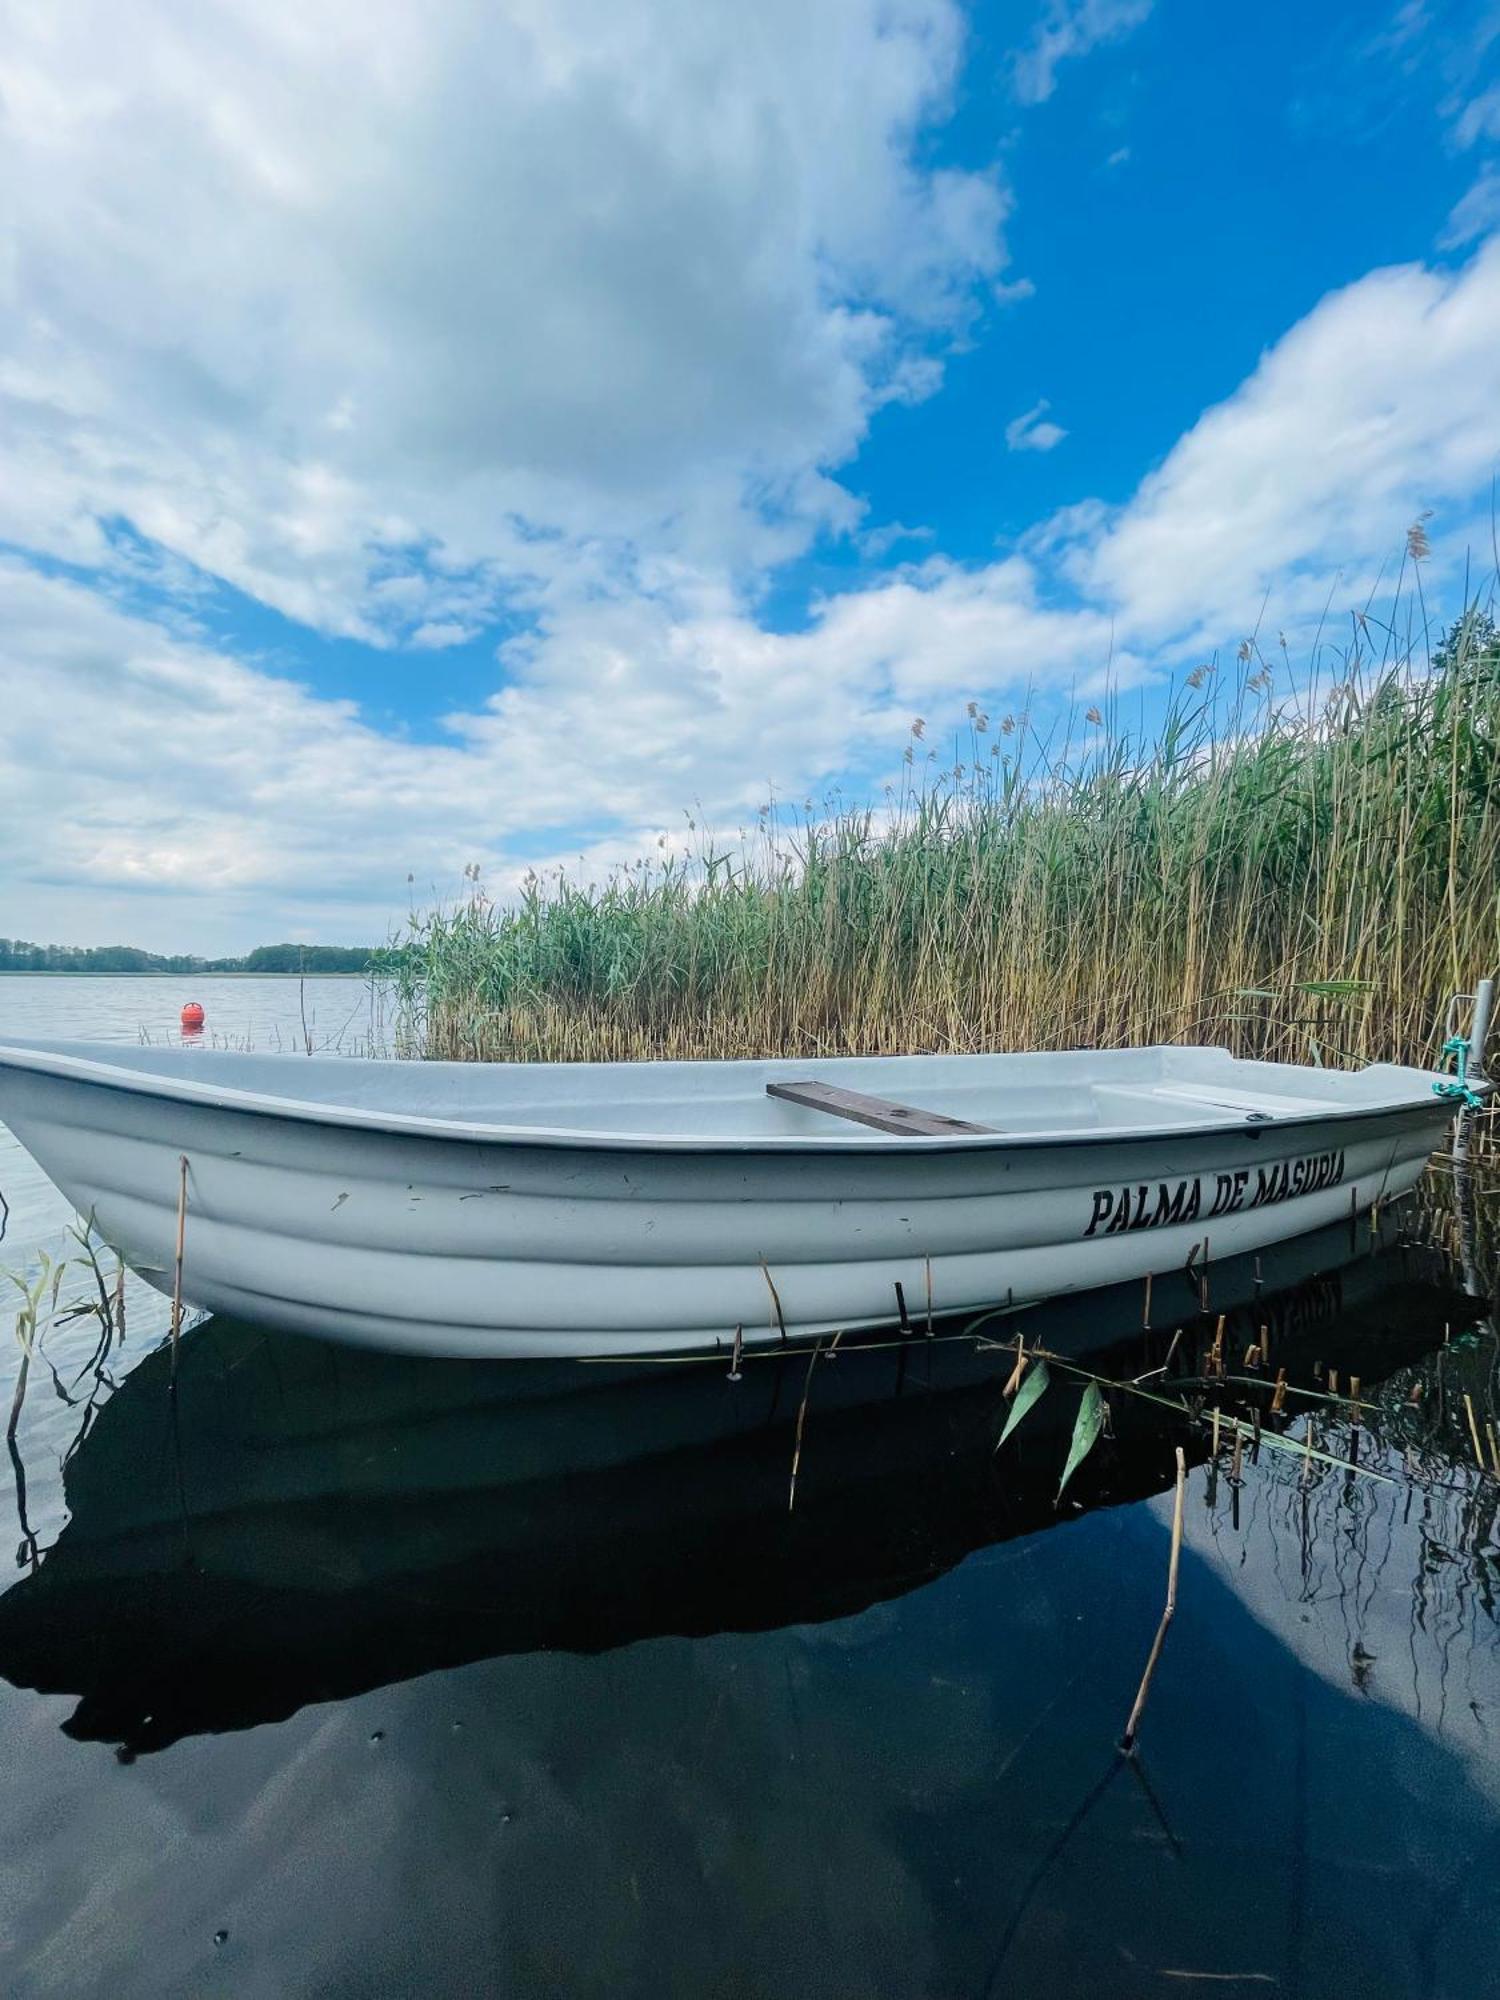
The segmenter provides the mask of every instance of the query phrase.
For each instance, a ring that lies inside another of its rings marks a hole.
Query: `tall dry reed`
[[[515,906],[493,907],[478,886],[460,906],[420,914],[385,958],[411,1045],[432,1057],[559,1060],[1075,1047],[1203,1040],[1299,1060],[1434,1059],[1447,995],[1500,968],[1500,636],[1478,609],[1458,622],[1431,661],[1383,663],[1365,620],[1332,688],[1278,702],[1271,666],[1249,642],[1227,670],[1199,667],[1178,690],[1160,734],[1149,744],[1120,725],[1118,704],[1082,712],[1045,736],[1026,714],[992,720],[973,703],[954,753],[937,766],[918,723],[902,778],[878,808],[764,815],[755,835],[684,858],[623,868],[602,884],[531,880]]]

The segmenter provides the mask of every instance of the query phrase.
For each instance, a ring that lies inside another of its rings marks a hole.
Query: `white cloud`
[[[1487,167],[1451,211],[1440,241],[1440,247],[1448,249],[1461,247],[1500,229],[1500,169]]]
[[[1068,435],[1067,431],[1044,416],[1051,404],[1044,398],[1026,412],[1010,421],[1005,428],[1005,439],[1008,451],[1032,451],[1044,453],[1050,451]]]
[[[942,345],[1003,275],[1006,196],[995,175],[919,165],[921,131],[946,109],[963,39],[953,0],[768,0],[753,19],[683,0],[461,0],[416,12],[395,0],[343,0],[292,11],[232,0],[185,11],[168,0],[89,0],[45,10],[0,3],[0,220],[7,249],[0,271],[0,537],[81,563],[111,560],[104,524],[122,518],[167,550],[311,626],[368,640],[472,627],[499,602],[628,576],[641,547],[746,572],[858,512],[831,479],[882,401],[932,393]]]
[[[6,879],[6,931],[29,936],[97,925],[166,947],[236,948],[315,909],[327,935],[379,934],[402,902],[407,874],[446,891],[476,857],[492,880],[515,880],[527,857],[570,853],[581,836],[595,857],[643,853],[698,799],[721,824],[748,822],[775,782],[794,789],[892,754],[914,709],[942,709],[993,686],[1099,670],[1109,651],[1108,618],[1047,607],[1031,564],[1017,557],[971,573],[934,560],[828,601],[805,633],[764,632],[724,591],[560,605],[511,656],[512,680],[479,713],[450,717],[449,740],[432,745],[389,738],[363,724],[353,707],[259,672],[184,632],[171,633],[73,583],[0,562],[0,764],[12,777],[0,796],[0,853],[27,857]]]
[[[1500,84],[1496,84],[1464,103],[1458,112],[1454,126],[1454,137],[1459,147],[1467,149],[1483,138],[1500,140]]]
[[[1152,10],[1153,0],[1050,0],[1027,45],[1014,57],[1014,82],[1017,95],[1023,104],[1038,104],[1050,98],[1056,87],[1056,71],[1063,61],[1084,56],[1097,46],[1121,39],[1143,23]]]
[[[936,533],[930,526],[909,526],[898,521],[885,524],[879,527],[862,530],[857,538],[859,550],[866,560],[875,561],[884,557],[894,548],[908,542],[933,542]]]
[[[1234,395],[1198,420],[1115,520],[1075,549],[1070,572],[1090,600],[1115,605],[1134,642],[1162,642],[1196,622],[1247,622],[1269,587],[1275,604],[1296,597],[1311,577],[1317,591],[1339,566],[1363,564],[1390,551],[1404,523],[1426,506],[1464,506],[1486,491],[1500,457],[1500,245],[1497,238],[1456,274],[1407,265],[1381,270],[1327,297],[1281,340]]]

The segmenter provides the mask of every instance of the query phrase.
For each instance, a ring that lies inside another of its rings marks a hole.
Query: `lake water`
[[[320,1995],[882,1996],[1275,1994],[1401,2000],[1500,1993],[1500,1664],[1496,1628],[1500,1482],[1476,1469],[1469,1410],[1487,1453],[1500,1371],[1494,1325],[1466,1288],[1493,1283],[1500,1205],[1439,1168],[1414,1202],[1213,1272],[1207,1312],[1185,1275],[1157,1279],[1147,1332],[1140,1291],[1064,1301],[1025,1317],[1028,1335],[1119,1383],[1164,1363],[1195,1368],[1220,1326],[1230,1375],[1267,1348],[1260,1449],[1209,1463],[1210,1431],[1127,1392],[1111,1394],[1111,1431],[1056,1501],[1079,1392],[1061,1374],[999,1450],[1011,1356],[941,1330],[823,1359],[658,1367],[407,1362],[209,1320],[185,1336],[174,1395],[160,1300],[129,1288],[124,1342],[102,1353],[99,1315],[55,1318],[31,1373],[0,1505],[13,1554],[0,1611],[0,1989],[7,1995]],[[305,1045],[296,981],[0,980],[0,1031],[169,1038],[184,999],[203,1001],[211,1034],[260,1047]],[[0,1258],[18,1272],[65,1246],[66,1212],[6,1140],[0,1182],[12,1210]],[[1115,1750],[1163,1607],[1177,1444],[1190,1463],[1178,1605],[1131,1761]],[[307,982],[312,1037],[359,1047],[376,1028],[358,982]],[[1269,1412],[1276,1369],[1317,1428]],[[71,1270],[60,1306],[97,1295]],[[19,1349],[0,1344],[5,1406]]]

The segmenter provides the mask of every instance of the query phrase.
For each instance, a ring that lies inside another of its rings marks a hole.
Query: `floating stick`
[[[766,1262],[762,1259],[761,1268],[770,1293],[781,1341],[785,1344],[788,1338],[780,1297]]]
[[[926,1304],[926,1336],[931,1339],[934,1333],[933,1314],[933,1284],[931,1259],[929,1255],[924,1261]]]
[[[737,1323],[735,1328],[731,1364],[728,1380],[733,1383],[739,1382],[742,1378],[740,1363],[741,1359],[743,1330],[741,1324]]]
[[[182,1287],[187,1197],[188,1159],[184,1154],[179,1160],[180,1174],[174,1270],[174,1281],[170,1327],[172,1350],[172,1374],[175,1379],[177,1369],[178,1349],[182,1315]]]
[[[896,1301],[898,1309],[899,1321],[902,1332],[909,1335],[913,1331],[907,1308],[903,1287],[900,1281],[895,1281],[894,1288]]]
[[[1465,1391],[1462,1396],[1468,1419],[1476,1462],[1481,1473],[1486,1472],[1486,1467],[1473,1405],[1469,1392]]]
[[[1144,1295],[1142,1321],[1142,1329],[1150,1331],[1150,1320],[1152,1293],[1152,1276],[1148,1271],[1144,1283]]]
[[[1283,1409],[1287,1390],[1287,1372],[1284,1366],[1278,1369],[1270,1410],[1274,1413],[1278,1413]]]
[[[819,1340],[814,1346],[809,1361],[802,1398],[798,1413],[789,1488],[788,1508],[789,1514],[794,1510],[796,1485],[802,1450],[804,1430],[814,1367],[821,1351],[823,1341]]]
[[[1236,1422],[1231,1470],[1229,1475],[1231,1491],[1231,1526],[1236,1533],[1240,1530],[1240,1502],[1243,1483],[1242,1472],[1243,1432]]]
[[[1143,1675],[1120,1746],[1125,1755],[1133,1751],[1151,1682],[1163,1647],[1167,1631],[1175,1612],[1183,1523],[1186,1476],[1186,1465],[1182,1447],[1176,1449],[1176,1479],[1166,1601]]]
[[[1016,1337],[1016,1360],[1014,1368],[1002,1392],[1005,1397],[1010,1398],[1019,1389],[1029,1358],[1025,1355],[1022,1335],[1018,1333]]]

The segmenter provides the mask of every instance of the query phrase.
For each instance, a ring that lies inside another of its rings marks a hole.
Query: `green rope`
[[[1481,1109],[1484,1103],[1484,1095],[1468,1083],[1468,1064],[1470,1052],[1468,1041],[1462,1036],[1454,1035],[1445,1042],[1442,1052],[1443,1059],[1452,1056],[1455,1060],[1455,1077],[1451,1080],[1444,1078],[1433,1083],[1434,1092],[1440,1096],[1460,1099],[1467,1109]]]

